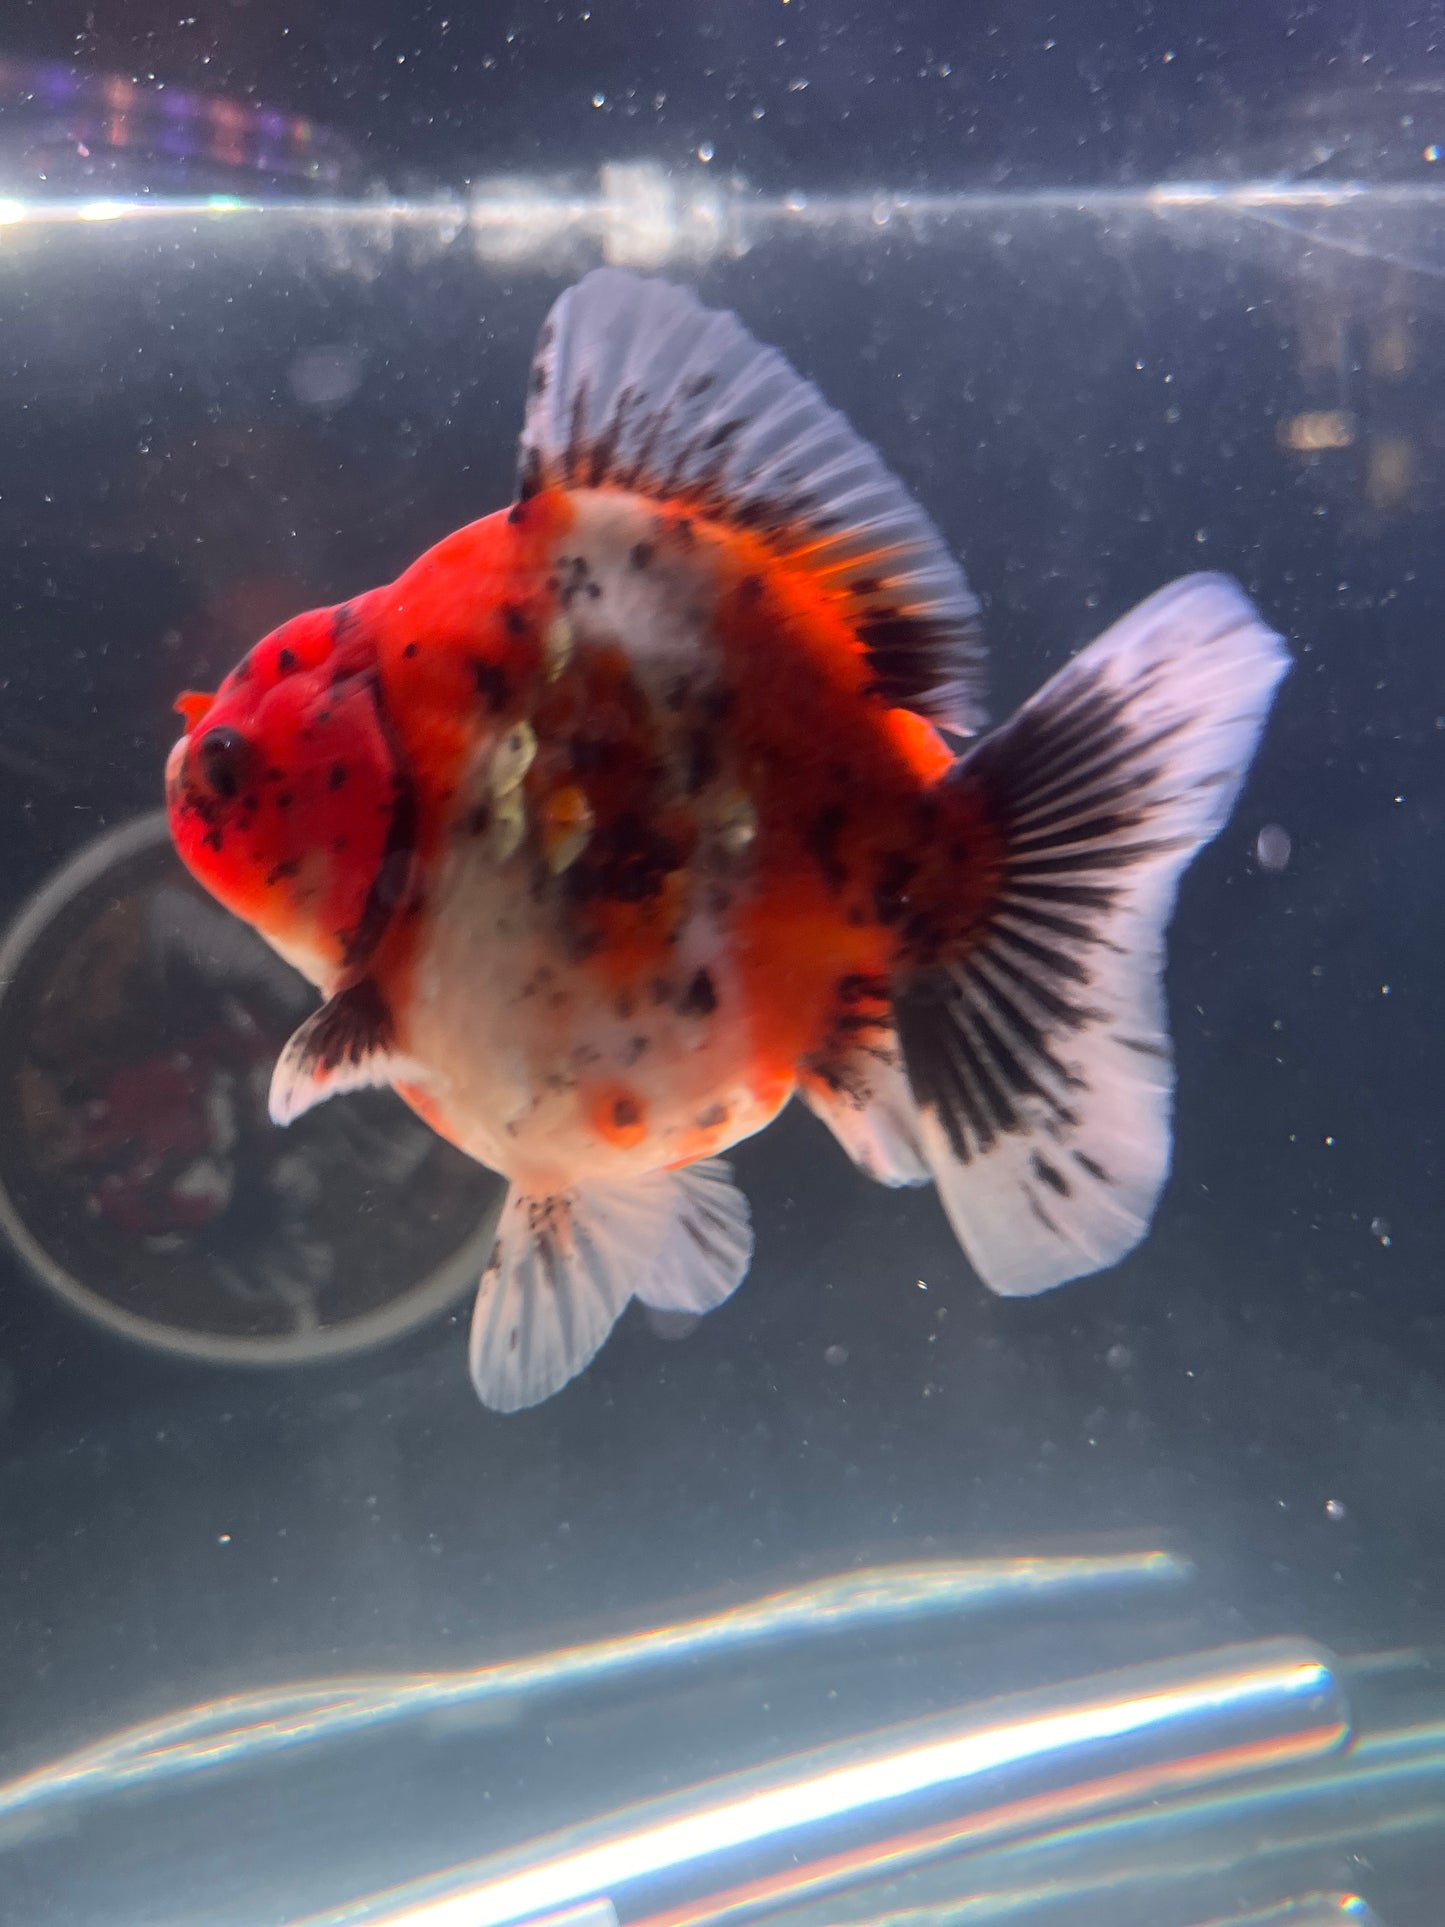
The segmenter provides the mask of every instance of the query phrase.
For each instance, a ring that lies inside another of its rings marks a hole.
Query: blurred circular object
[[[293,396],[301,406],[324,412],[337,408],[350,399],[360,385],[364,371],[365,353],[359,347],[342,343],[313,348],[296,355],[288,371],[288,385]]]
[[[1278,824],[1268,823],[1259,830],[1256,842],[1256,860],[1260,868],[1271,873],[1280,873],[1288,866],[1292,852],[1292,841],[1287,831]]]
[[[254,934],[204,895],[175,857],[162,811],[109,831],[75,855],[24,908],[0,947],[0,1226],[36,1275],[70,1305],[106,1327],[149,1346],[225,1364],[287,1365],[370,1348],[426,1321],[475,1287],[493,1241],[505,1183],[435,1136],[390,1092],[363,1093],[322,1106],[283,1132],[267,1116],[269,1074],[283,1042],[315,1003],[315,993]]]

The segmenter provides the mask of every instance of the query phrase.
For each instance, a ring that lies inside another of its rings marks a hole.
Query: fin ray
[[[519,492],[524,498],[547,486],[614,486],[696,509],[759,535],[786,564],[807,573],[840,600],[867,656],[875,694],[965,735],[983,723],[984,662],[977,601],[935,527],[876,453],[778,351],[760,346],[733,315],[705,309],[683,288],[605,267],[589,274],[557,300],[539,336],[519,454]]]
[[[361,978],[326,1001],[299,1026],[282,1050],[273,1072],[268,1096],[271,1121],[283,1127],[332,1096],[352,1091],[389,1086],[395,1081],[425,1081],[420,1069],[395,1053],[392,1020],[380,991],[369,978]]]
[[[884,979],[850,978],[838,987],[842,993],[823,1047],[799,1068],[798,1091],[810,1110],[825,1124],[857,1167],[874,1180],[895,1188],[929,1182],[931,1173],[919,1139],[917,1107],[908,1081],[888,1002],[888,987]]]
[[[1162,982],[1164,933],[1182,868],[1228,817],[1289,656],[1233,582],[1203,574],[1179,580],[1140,605],[1067,666],[1010,721],[961,759],[942,784],[968,794],[997,827],[1004,852],[997,894],[984,927],[958,955],[935,961],[894,987],[894,1008],[924,1149],[952,1224],[975,1267],[995,1292],[1029,1295],[1117,1261],[1143,1236],[1168,1170],[1173,1073]]]
[[[660,1171],[626,1181],[585,1183],[543,1198],[512,1189],[504,1206],[497,1241],[476,1298],[470,1338],[470,1373],[482,1403],[499,1412],[517,1411],[544,1401],[582,1371],[599,1351],[631,1296],[662,1313],[699,1315],[723,1302],[743,1279],[753,1250],[747,1205],[719,1159],[674,1171]]]

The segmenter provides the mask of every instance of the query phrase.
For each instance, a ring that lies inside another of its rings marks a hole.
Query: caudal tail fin
[[[900,979],[893,992],[896,1026],[919,1119],[918,1139],[960,1243],[987,1284],[1001,1294],[1030,1295],[1119,1260],[1144,1234],[1168,1169],[1173,1072],[1162,987],[1163,937],[1182,869],[1228,818],[1289,655],[1233,581],[1198,574],[1161,589],[1084,650],[1010,720],[971,750],[943,780],[992,824],[1004,852],[995,898],[964,949]]]

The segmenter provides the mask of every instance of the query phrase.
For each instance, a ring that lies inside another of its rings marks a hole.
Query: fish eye
[[[235,799],[245,782],[252,762],[251,747],[243,735],[233,728],[221,726],[207,731],[201,738],[196,749],[199,771],[203,781],[216,796],[224,800]]]

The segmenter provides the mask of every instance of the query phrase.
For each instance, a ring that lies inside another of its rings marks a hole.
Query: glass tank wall
[[[569,172],[531,151],[443,186],[380,187],[341,136],[196,100],[126,146],[104,116],[158,112],[30,68],[24,153],[0,199],[0,903],[8,928],[0,958],[0,1920],[55,1923],[523,1922],[584,1905],[586,1920],[997,1921],[1433,1920],[1445,1867],[1441,1035],[1445,205],[1429,174],[1360,160],[1429,145],[1422,99],[1383,116],[1300,108],[1285,135],[1241,113],[1233,165],[1089,182],[927,180],[915,157],[864,182],[833,159],[798,186],[757,186],[697,134],[689,162],[641,158],[634,136]],[[631,1309],[590,1368],[555,1399],[511,1418],[484,1411],[467,1381],[466,1326],[501,1187],[382,1093],[340,1099],[281,1134],[265,1119],[265,1079],[311,991],[184,877],[158,811],[175,694],[213,683],[276,622],[387,580],[447,531],[508,502],[533,338],[555,294],[601,260],[684,280],[812,377],[928,507],[982,598],[998,717],[1144,594],[1197,567],[1235,574],[1289,641],[1294,662],[1234,817],[1186,875],[1168,943],[1168,1003],[1179,1068],[1173,1172],[1148,1239],[1116,1269],[1029,1301],[991,1297],[960,1254],[933,1193],[875,1187],[799,1107],[734,1153],[757,1229],[757,1259],[738,1294],[680,1339]]]

